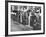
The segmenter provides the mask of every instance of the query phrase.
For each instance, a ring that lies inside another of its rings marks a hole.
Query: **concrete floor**
[[[33,27],[30,27],[26,25],[25,26],[15,21],[11,20],[11,31],[29,31],[33,29]]]

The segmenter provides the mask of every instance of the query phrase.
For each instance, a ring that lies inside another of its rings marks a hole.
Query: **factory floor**
[[[11,20],[11,31],[29,31],[33,29],[33,27],[26,25],[21,24],[15,21]]]

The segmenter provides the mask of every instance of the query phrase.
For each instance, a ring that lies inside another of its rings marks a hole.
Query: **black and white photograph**
[[[11,20],[11,31],[24,31],[37,30],[41,30],[41,14],[40,16],[41,12],[41,7],[37,6],[23,6],[15,5],[11,5],[11,18],[10,16]]]
[[[20,3],[12,2],[8,2],[8,35],[19,34],[25,34],[32,33],[30,34],[35,33],[43,33],[44,28],[43,30],[44,22],[43,24],[44,19],[43,21],[44,16],[43,18],[44,15],[43,12],[44,14],[43,8],[43,4],[35,4],[29,3],[31,4],[27,3]]]

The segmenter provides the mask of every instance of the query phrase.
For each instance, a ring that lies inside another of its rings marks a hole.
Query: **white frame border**
[[[14,3],[8,2],[8,35],[17,34],[22,34],[33,33],[42,33],[43,31],[43,5],[41,4],[33,4],[21,3]],[[11,18],[11,5],[18,5],[29,6],[41,6],[41,19],[42,17],[41,22],[42,20],[41,25],[41,30],[35,31],[31,30],[33,31],[21,31],[11,32],[11,24],[10,20],[11,22],[10,16]]]

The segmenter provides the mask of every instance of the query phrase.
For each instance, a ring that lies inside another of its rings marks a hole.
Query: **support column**
[[[30,28],[30,14],[29,12],[28,21],[28,25]]]
[[[22,14],[20,14],[20,21],[22,24]]]
[[[28,24],[30,27],[30,17],[29,15],[28,20],[29,20]]]
[[[30,28],[30,19],[32,18],[29,18],[33,15],[31,15],[31,11],[29,14],[28,21],[28,25]]]

